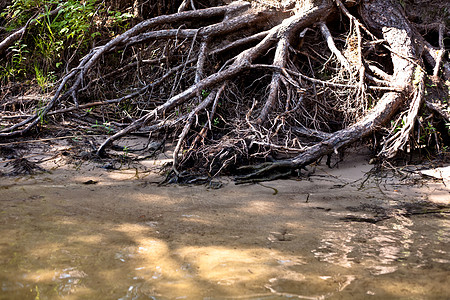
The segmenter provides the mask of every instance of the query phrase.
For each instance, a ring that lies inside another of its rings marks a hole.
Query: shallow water
[[[238,186],[229,183],[223,189],[211,190],[204,187],[157,187],[147,180],[115,181],[111,178],[100,178],[98,185],[83,185],[72,173],[63,173],[1,183],[0,193],[0,299],[401,299],[448,299],[450,292],[450,222],[447,212],[407,216],[392,208],[393,204],[416,199],[399,187],[381,193],[371,188],[362,190],[350,185],[344,188],[336,188],[335,182],[321,181],[280,181],[264,185]],[[390,217],[375,223],[347,221],[342,217],[356,214],[372,217],[381,214],[380,209]],[[424,200],[418,189],[415,197]],[[276,195],[268,186],[277,188]]]

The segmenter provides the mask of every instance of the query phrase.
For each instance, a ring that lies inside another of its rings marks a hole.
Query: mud
[[[393,176],[373,176],[365,154],[356,154],[333,170],[318,164],[308,177],[236,186],[230,178],[220,178],[221,187],[205,185],[197,186],[157,185],[163,178],[155,172],[165,159],[144,160],[140,166],[126,165],[105,169],[105,163],[84,162],[76,164],[67,164],[67,156],[53,154],[64,152],[62,148],[47,152],[49,160],[39,165],[50,172],[24,176],[0,176],[0,299],[400,299],[446,299],[450,293],[450,222],[449,217],[450,191],[443,180],[416,180],[402,180]]]

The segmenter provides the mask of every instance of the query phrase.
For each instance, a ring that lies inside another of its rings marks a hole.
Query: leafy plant
[[[202,98],[204,99],[211,93],[208,91],[203,89],[201,92]]]
[[[121,29],[121,31],[128,29],[128,25],[127,21],[133,17],[133,15],[129,13],[124,13],[117,11],[108,11],[109,15],[110,13],[110,18],[112,25],[117,27]]]
[[[108,134],[111,134],[113,130],[110,123],[108,122],[104,122],[103,124],[99,124],[97,120],[96,123],[96,124],[90,126],[93,128],[99,128],[103,130]]]
[[[15,0],[0,14],[7,22],[6,28],[11,31],[23,26],[33,17],[36,21],[33,26],[29,26],[27,35],[10,48],[11,58],[5,67],[1,67],[0,72],[1,80],[6,81],[34,74],[41,88],[49,82],[53,72],[63,65],[64,52],[71,50],[71,57],[78,51],[82,50],[84,52],[88,49],[89,41],[92,35],[92,19],[97,10],[95,0],[76,1],[72,0],[63,1],[53,0]],[[34,65],[26,64],[26,57],[33,57]],[[60,9],[57,14],[49,14],[59,5]]]
[[[129,154],[129,148],[126,146],[124,146],[123,149],[123,158],[127,158]]]
[[[419,138],[420,143],[425,144],[427,144],[427,139],[429,139],[433,133],[434,134],[435,134],[437,130],[436,129],[430,121],[424,126],[424,129],[422,133]]]
[[[54,73],[67,63],[75,58],[84,56],[89,49],[93,39],[101,34],[97,31],[95,19],[97,15],[108,18],[108,26],[114,26],[118,32],[127,29],[128,21],[134,16],[128,12],[109,11],[105,7],[104,1],[100,2],[96,0],[12,0],[9,5],[0,14],[5,24],[1,24],[6,30],[11,32],[28,24],[27,33],[11,48],[7,57],[0,65],[0,81],[5,82],[22,79],[28,76],[35,76],[38,83],[43,91],[48,87]],[[35,22],[31,24],[27,22],[34,18]],[[33,65],[27,62],[33,60]],[[60,9],[55,13],[56,8]]]
[[[399,131],[405,126],[406,122],[406,116],[403,116],[400,122],[400,124],[398,124],[398,122],[391,121],[391,126],[395,126],[394,131],[394,133],[397,133]]]
[[[49,72],[46,75],[36,64],[34,68],[35,70],[35,74],[37,82],[43,92],[46,92],[47,88],[51,86],[56,80],[56,76],[53,71]]]
[[[15,77],[26,76],[26,69],[24,65],[27,59],[26,55],[30,52],[27,49],[27,45],[17,42],[9,48],[12,54],[11,59],[6,62],[5,66],[0,66],[0,79],[3,81],[8,81]]]
[[[43,100],[40,100],[38,106],[37,111],[38,119],[39,117],[39,122],[41,126],[47,124],[47,121],[44,114],[44,109],[45,105]]]

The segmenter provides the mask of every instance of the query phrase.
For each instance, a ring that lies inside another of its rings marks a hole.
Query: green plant
[[[17,27],[25,25],[29,19],[36,13],[36,8],[42,7],[45,4],[50,5],[54,5],[59,2],[54,0],[53,1],[31,0],[13,0],[9,6],[0,14],[0,17],[8,20],[7,27],[5,28],[9,31],[14,31]]]
[[[40,101],[36,112],[38,116],[39,120],[39,122],[41,126],[47,124],[47,122],[44,113],[44,107],[43,101]]]
[[[108,11],[108,12],[110,15],[109,19],[110,18],[112,25],[117,27],[122,31],[128,29],[128,25],[129,25],[127,21],[133,17],[133,15],[129,13],[123,13],[119,11]]]
[[[208,91],[203,89],[201,92],[202,98],[204,99],[211,93]]]
[[[34,74],[43,91],[52,80],[53,72],[62,66],[64,57],[72,56],[81,51],[82,56],[89,48],[90,40],[100,34],[93,31],[92,20],[96,13],[101,9],[101,5],[96,4],[96,0],[87,0],[81,1],[69,0],[65,1],[57,0],[13,0],[9,6],[0,14],[6,21],[6,30],[13,31],[25,25],[31,18],[35,18],[36,22],[28,27],[27,34],[10,49],[11,59],[0,67],[0,80],[8,81],[16,77]],[[26,57],[33,57],[33,65],[26,65]],[[51,14],[59,6],[59,12]]]
[[[26,76],[27,72],[26,71],[25,63],[27,60],[27,53],[29,53],[28,49],[26,44],[21,44],[20,42],[16,42],[14,45],[9,48],[12,54],[10,60],[6,62],[5,66],[0,66],[0,80],[6,82],[17,77]]]
[[[56,80],[56,76],[53,71],[49,72],[46,75],[36,64],[34,68],[35,70],[35,74],[37,82],[43,92],[46,92],[47,88],[52,86],[53,82],[57,81]]]
[[[123,149],[123,158],[128,158],[129,152],[129,148],[126,146],[124,146]]]
[[[91,32],[91,21],[96,11],[95,0],[78,1],[70,0],[64,2],[61,9],[55,18],[49,18],[49,5],[44,5],[46,12],[46,17],[39,22],[39,35],[35,42],[37,51],[41,53],[45,58],[50,59],[50,63],[56,67],[62,66],[60,61],[63,51],[70,49],[87,49],[89,38],[97,34]]]
[[[406,116],[403,116],[400,122],[400,125],[398,122],[392,121],[391,122],[391,126],[395,127],[394,128],[394,133],[397,133],[399,131],[405,126],[406,122]]]
[[[99,128],[103,130],[108,134],[110,134],[114,131],[113,130],[110,123],[109,122],[105,122],[101,124],[98,123],[98,121],[96,121],[96,124],[90,126],[93,128]]]
[[[426,145],[428,141],[427,141],[431,136],[432,134],[436,134],[436,129],[430,121],[428,121],[426,125],[423,127],[423,131],[419,138],[419,142]]]

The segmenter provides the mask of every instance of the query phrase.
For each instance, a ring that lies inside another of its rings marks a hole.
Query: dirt
[[[85,153],[73,152],[77,143],[52,141],[44,147],[37,144],[21,154],[47,172],[37,170],[30,175],[0,177],[0,299],[314,299],[399,299],[444,299],[450,294],[450,223],[449,219],[450,191],[447,178],[427,179],[418,166],[401,169],[408,177],[374,174],[365,151],[350,152],[333,170],[321,164],[312,167],[298,178],[254,184],[235,185],[232,178],[218,178],[210,185],[159,185],[163,177],[157,172],[171,155],[167,152],[155,160],[146,159],[137,164],[126,159],[134,154],[117,151],[117,161],[94,161]],[[4,162],[12,159],[4,158],[0,165],[4,174],[13,173],[12,166]]]

